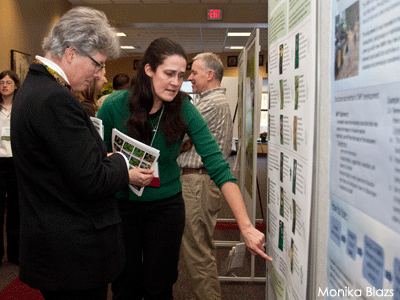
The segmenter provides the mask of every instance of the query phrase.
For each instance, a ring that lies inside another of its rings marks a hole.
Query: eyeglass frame
[[[3,85],[12,86],[10,85],[14,84],[16,83],[13,81],[0,81],[0,85],[1,85],[5,86]]]
[[[95,64],[97,68],[100,68],[94,72],[96,73],[100,71],[105,68],[105,64],[101,64],[98,62],[92,57],[86,53],[85,52],[76,50],[74,47],[70,46],[68,47],[70,47],[76,51],[80,54],[80,55],[85,54],[83,55],[91,59],[94,64]]]
[[[101,64],[94,59],[94,58],[89,55],[86,55],[87,57],[91,59],[94,64],[95,62],[96,67],[99,68],[96,72],[98,72],[103,69],[105,68],[105,64]]]

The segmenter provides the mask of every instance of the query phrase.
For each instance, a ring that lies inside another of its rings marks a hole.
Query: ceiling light
[[[251,35],[251,32],[228,32],[228,36],[244,36],[246,37]]]
[[[121,36],[119,37],[123,36],[122,37],[126,36],[126,34],[122,32],[117,32],[117,36]]]
[[[225,48],[230,49],[239,50],[244,48],[244,46],[229,46],[231,47],[227,47]]]
[[[130,49],[128,50],[132,49],[136,49],[135,48],[134,46],[121,46],[121,49]]]

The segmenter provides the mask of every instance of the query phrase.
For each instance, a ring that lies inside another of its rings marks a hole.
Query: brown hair
[[[20,87],[20,85],[21,83],[19,78],[15,71],[11,70],[6,70],[0,73],[0,80],[4,78],[4,77],[8,75],[14,82],[16,89],[14,92],[13,97],[14,100],[17,91]],[[0,98],[0,103],[3,101],[1,97]]]
[[[153,41],[146,50],[140,62],[135,84],[130,87],[131,92],[129,98],[129,106],[131,115],[127,123],[128,131],[129,135],[149,145],[152,138],[152,131],[150,121],[149,113],[153,105],[153,95],[151,81],[148,75],[145,73],[144,66],[149,64],[153,72],[162,64],[167,57],[174,55],[178,55],[182,57],[187,61],[187,56],[185,50],[177,43],[167,38],[160,38]],[[172,102],[164,102],[164,112],[160,122],[166,137],[168,146],[178,141],[182,138],[186,130],[186,125],[181,114],[181,107],[185,95],[180,90]]]

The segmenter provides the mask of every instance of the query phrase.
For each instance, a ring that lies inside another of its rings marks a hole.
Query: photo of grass
[[[142,158],[145,152],[145,151],[142,150],[138,148],[135,148],[133,152],[133,156],[134,155],[137,157]]]
[[[126,142],[125,142],[123,146],[123,149],[130,153],[132,153],[132,152],[134,148],[134,146]]]
[[[131,160],[130,158],[129,162],[131,165],[136,167],[139,166],[140,162],[141,161],[133,157],[131,157]]]

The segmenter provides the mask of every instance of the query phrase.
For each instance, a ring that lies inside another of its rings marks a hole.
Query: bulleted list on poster
[[[112,140],[113,152],[119,152],[126,156],[128,160],[129,164],[129,170],[137,167],[145,169],[153,169],[157,171],[156,165],[159,155],[159,150],[145,144],[122,133],[114,127],[112,133]],[[145,187],[142,187],[130,184],[129,187],[136,195],[141,196]],[[155,177],[157,175],[155,171]]]

